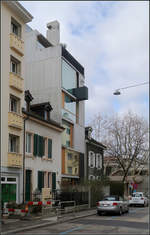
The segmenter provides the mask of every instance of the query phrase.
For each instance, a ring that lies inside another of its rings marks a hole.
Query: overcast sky
[[[144,115],[148,120],[149,110],[149,84],[122,90],[121,96],[114,96],[113,93],[115,89],[134,85],[149,81],[149,42],[149,24],[149,9],[147,1],[83,1],[19,1],[35,18],[28,25],[37,30],[46,36],[46,24],[54,20],[58,20],[60,24],[61,43],[67,44],[67,49],[85,68],[85,82],[89,89],[89,99],[86,103],[86,123],[87,125],[96,113],[107,114],[117,113],[122,114],[130,110],[140,115]]]

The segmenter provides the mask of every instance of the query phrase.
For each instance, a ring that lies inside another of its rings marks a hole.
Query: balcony
[[[10,87],[14,88],[19,91],[22,92],[23,92],[23,78],[22,78],[18,75],[14,73],[10,72],[9,77],[9,83]]]
[[[17,129],[22,129],[23,127],[23,119],[21,115],[13,112],[9,112],[8,115],[8,125],[12,127],[19,128]]]
[[[22,154],[16,153],[8,153],[8,167],[14,167],[21,168],[22,166],[23,161],[22,160]]]
[[[81,87],[80,87],[72,89],[73,93],[73,94],[77,99],[79,101],[88,100],[88,88],[85,86]]]
[[[23,56],[24,54],[24,41],[15,35],[16,34],[11,33],[10,36],[10,48],[17,52],[19,54],[21,55],[19,56]]]

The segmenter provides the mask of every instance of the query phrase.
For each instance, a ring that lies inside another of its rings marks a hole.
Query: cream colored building
[[[22,177],[23,143],[23,118],[21,108],[23,106],[24,92],[24,45],[25,25],[33,19],[32,15],[17,1],[2,1],[1,8],[1,60],[2,64],[1,77],[1,108],[2,112],[1,119],[1,163],[1,172],[2,194],[2,198],[3,202],[7,201],[15,201],[19,204],[22,200],[22,189],[23,181]]]
[[[25,93],[26,109],[23,109],[23,114],[25,118],[25,130],[26,134],[25,143],[25,162],[24,166],[25,170],[25,185],[24,189],[25,193],[25,201],[35,200],[35,191],[40,193],[38,193],[42,201],[47,200],[51,198],[53,193],[60,187],[61,175],[61,158],[60,160],[61,152],[61,133],[65,130],[60,124],[56,122],[51,120],[50,116],[51,116],[52,107],[49,102],[40,103],[32,105],[28,102],[34,99],[28,89]]]

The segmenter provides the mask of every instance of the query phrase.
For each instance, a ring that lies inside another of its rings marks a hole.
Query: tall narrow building
[[[2,195],[2,202],[14,201],[18,203],[22,202],[23,190],[22,166],[23,160],[23,119],[21,106],[23,106],[24,94],[24,76],[25,72],[24,61],[24,47],[25,25],[33,19],[32,15],[17,1],[2,1],[1,6],[1,69],[1,111],[2,109],[1,118],[1,173]]]
[[[30,90],[34,98],[32,105],[35,104],[49,101],[53,109],[51,113],[51,119],[63,126],[65,129],[61,134],[62,141],[60,147],[58,144],[58,148],[61,148],[61,153],[58,157],[61,164],[61,183],[64,185],[78,183],[83,176],[84,178],[84,165],[85,143],[84,145],[85,137],[85,108],[84,110],[85,102],[88,98],[88,89],[85,85],[84,67],[76,60],[60,42],[60,26],[58,21],[54,21],[47,24],[47,37],[44,37],[41,33],[36,30],[33,30],[29,27],[26,28],[26,43],[25,47],[26,59],[26,66],[25,87]]]

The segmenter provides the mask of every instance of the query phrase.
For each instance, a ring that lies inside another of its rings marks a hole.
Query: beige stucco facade
[[[2,184],[8,184],[8,176],[9,179],[14,177],[14,182],[17,184],[16,189],[16,201],[19,202],[21,201],[21,192],[22,168],[23,136],[23,119],[21,109],[23,105],[24,89],[24,46],[25,24],[32,20],[32,16],[16,1],[2,2],[1,7],[1,64],[1,111],[2,109],[1,116],[1,166],[2,170],[1,170],[3,178]],[[16,152],[9,152],[9,134],[15,135],[19,140],[18,142],[19,146],[17,147],[18,151]],[[11,72],[11,58],[15,58],[20,67],[19,73],[17,74]],[[18,102],[17,112],[13,112],[10,108],[10,95],[16,98]],[[16,23],[20,30],[20,37],[13,33],[12,32],[12,18]]]

